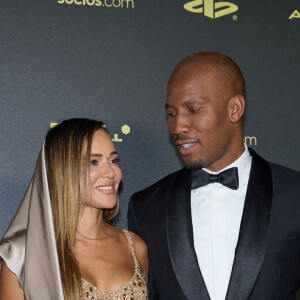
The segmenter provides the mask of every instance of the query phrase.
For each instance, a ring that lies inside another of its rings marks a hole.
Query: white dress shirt
[[[203,169],[209,173],[216,174],[229,168],[234,167],[238,167],[239,183],[239,187],[236,191],[226,187],[219,183],[212,183],[196,189],[191,190],[191,204],[194,244],[197,257],[201,272],[210,296],[211,300],[223,300],[225,299],[234,259],[235,250],[237,243],[247,188],[250,173],[252,158],[245,144],[245,151],[238,159],[228,166],[216,173]]]

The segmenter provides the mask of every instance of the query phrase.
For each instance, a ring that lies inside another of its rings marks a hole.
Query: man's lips
[[[106,194],[111,194],[115,193],[115,187],[114,189],[115,184],[113,183],[108,183],[106,184],[100,185],[95,188],[97,190]]]
[[[184,141],[180,142],[177,142],[176,145],[179,151],[182,156],[187,155],[193,152],[196,147],[198,143],[197,141]]]

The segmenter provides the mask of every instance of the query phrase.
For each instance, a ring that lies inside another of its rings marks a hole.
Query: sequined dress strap
[[[129,232],[125,229],[123,229],[123,231],[125,234],[127,238],[131,251],[132,255],[134,260],[135,266],[136,267],[140,268],[136,255],[133,243],[132,238]]]

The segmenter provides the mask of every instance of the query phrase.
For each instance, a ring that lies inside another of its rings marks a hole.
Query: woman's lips
[[[114,183],[110,183],[112,184],[108,184],[97,186],[96,189],[97,190],[106,194],[114,194],[115,192]]]
[[[185,142],[187,143],[176,144],[177,147],[181,155],[184,156],[189,154],[193,152],[196,147],[198,142]]]

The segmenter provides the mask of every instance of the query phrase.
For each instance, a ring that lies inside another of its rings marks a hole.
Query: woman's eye
[[[98,160],[93,160],[89,163],[93,166],[95,166],[99,165],[99,164]]]
[[[121,161],[117,158],[110,160],[110,163],[115,164],[117,164]]]

